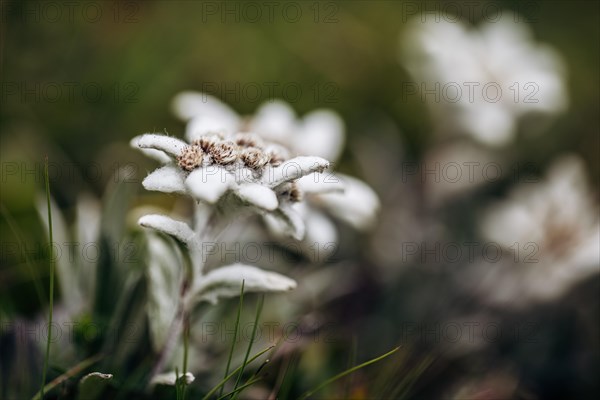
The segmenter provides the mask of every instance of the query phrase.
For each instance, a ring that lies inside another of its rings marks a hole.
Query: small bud
[[[279,166],[285,161],[289,159],[289,152],[281,146],[271,145],[264,151],[269,158],[269,163],[273,166]]]
[[[205,151],[206,152],[210,152],[213,146],[221,141],[220,137],[216,135],[212,135],[210,136],[204,136],[197,140],[196,140],[191,144],[201,147],[201,149]]]
[[[198,167],[202,165],[204,153],[200,147],[196,145],[189,145],[184,147],[181,153],[177,158],[177,160],[179,167],[186,171],[191,171]]]
[[[286,189],[281,192],[280,194],[285,197],[286,197],[292,202],[298,202],[302,201],[303,196],[301,191],[298,186],[296,182],[295,181],[287,185]]]
[[[247,148],[248,147],[262,147],[263,143],[262,139],[257,135],[253,133],[247,132],[243,132],[235,135],[234,142],[241,147]]]
[[[210,148],[210,153],[215,163],[219,164],[224,165],[230,164],[236,161],[238,157],[238,149],[237,145],[233,142],[229,141],[223,141],[215,144]]]
[[[269,156],[264,153],[261,149],[254,147],[244,148],[241,154],[241,158],[247,167],[254,169],[259,169],[265,166],[269,161]]]

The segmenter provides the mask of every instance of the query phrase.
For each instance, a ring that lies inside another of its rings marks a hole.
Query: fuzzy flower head
[[[342,152],[345,137],[344,126],[340,117],[334,111],[323,109],[312,111],[300,118],[288,104],[280,100],[269,101],[260,106],[253,116],[240,116],[231,108],[214,97],[204,93],[184,92],[174,98],[173,106],[175,113],[186,122],[186,138],[193,142],[212,130],[237,135],[236,144],[247,147],[242,157],[246,166],[261,165],[266,162],[275,167],[284,165],[291,154],[303,158],[307,156],[318,156],[334,162]],[[357,229],[362,230],[372,227],[379,209],[379,199],[372,189],[362,181],[346,175],[313,171],[279,186],[278,196],[282,205],[278,211],[286,215],[266,214],[265,221],[270,230],[278,236],[304,238],[307,243],[331,243],[337,241],[337,229],[326,214],[331,215]],[[268,163],[255,148],[262,150],[268,157]]]
[[[298,202],[303,198],[296,181],[305,175],[322,172],[330,166],[328,161],[319,157],[300,157],[290,158],[290,153],[284,146],[270,142],[252,133],[231,133],[221,132],[203,134],[189,143],[173,137],[155,134],[145,134],[132,139],[132,145],[141,149],[151,156],[166,164],[144,178],[143,185],[147,190],[186,194],[201,202],[223,206],[249,206],[264,212],[273,212],[277,215],[284,214],[284,221],[290,221],[298,218],[289,215],[292,211],[288,205]],[[293,236],[301,236],[300,230]]]

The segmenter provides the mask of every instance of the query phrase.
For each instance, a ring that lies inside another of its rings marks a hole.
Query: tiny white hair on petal
[[[236,192],[237,196],[244,201],[263,209],[270,211],[275,210],[279,204],[275,192],[271,189],[262,185],[254,183],[245,183],[237,187]]]
[[[319,200],[327,209],[331,213],[339,219],[349,224],[356,229],[362,230],[371,228],[375,222],[377,214],[380,208],[380,202],[376,193],[364,182],[355,178],[341,174],[336,174],[344,183],[344,193],[327,193],[319,195]]]
[[[176,157],[180,155],[182,151],[188,144],[183,141],[173,137],[150,133],[140,135],[137,141],[137,145],[142,149],[153,149],[162,151],[174,157]]]
[[[345,137],[345,128],[342,120],[334,111],[323,109],[321,110],[316,110],[305,115],[301,121],[297,131],[294,136],[293,148],[298,154],[317,156],[330,160],[336,160],[339,156],[343,148]]]
[[[322,172],[329,167],[329,162],[321,157],[300,156],[289,160],[276,167],[271,167],[266,169],[262,178],[262,181],[270,187],[276,187],[283,183],[295,180],[314,172]]]
[[[260,269],[260,268],[237,263],[232,265],[221,267],[208,273],[201,278],[199,285],[195,288],[192,298],[197,301],[207,301],[214,304],[221,298],[227,298],[239,296],[243,281],[244,285],[244,292],[282,292],[294,289],[297,285],[295,281],[278,273]]]
[[[185,184],[191,195],[198,200],[212,204],[216,203],[226,191],[235,185],[235,176],[224,168],[220,166],[208,166],[192,171],[186,179]]]
[[[153,377],[150,383],[152,385],[164,385],[173,386],[176,384],[177,376],[175,371],[159,374]],[[179,379],[185,378],[186,384],[191,384],[195,379],[194,375],[190,372],[186,372],[185,375],[180,373]]]
[[[138,135],[130,140],[130,146],[140,151],[147,156],[163,164],[169,163],[172,159],[163,151],[150,148],[141,148],[139,144],[139,139],[144,135]]]
[[[165,215],[153,214],[147,215],[140,218],[138,222],[140,226],[153,229],[166,234],[186,244],[190,244],[194,236],[194,231],[184,222],[175,220]]]
[[[172,165],[166,165],[152,172],[143,180],[142,184],[146,190],[163,192],[168,193],[185,193],[185,188],[183,178],[183,171]]]

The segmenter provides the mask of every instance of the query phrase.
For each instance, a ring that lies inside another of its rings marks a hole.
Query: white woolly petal
[[[215,97],[201,92],[186,91],[180,93],[173,98],[172,106],[174,113],[183,120],[186,121],[199,116],[210,116],[215,119],[232,123],[239,124],[239,117],[235,111]]]
[[[318,262],[322,261],[334,251],[337,249],[337,228],[332,222],[330,218],[315,210],[309,208],[306,213],[304,218],[306,226],[306,236],[304,239],[305,246],[310,250],[305,253],[310,255],[313,260]]]
[[[269,229],[274,234],[278,236],[284,236],[291,237],[297,240],[301,240],[305,237],[306,229],[304,221],[300,215],[292,206],[285,204],[281,204],[279,208],[271,213],[265,215],[264,219]]]
[[[319,193],[342,192],[344,191],[344,183],[335,175],[327,173],[325,174],[315,172],[300,178],[296,181],[299,189],[304,193]]]
[[[171,158],[163,151],[150,148],[141,148],[139,144],[139,140],[143,135],[138,135],[130,140],[130,146],[134,148],[143,152],[147,156],[161,163],[165,164],[170,162]]]
[[[200,115],[195,117],[187,124],[185,136],[187,141],[192,142],[209,133],[218,133],[222,132],[230,134],[237,130],[239,124],[238,120],[220,119],[218,117],[205,115]]]
[[[147,286],[147,299],[145,307],[152,350],[159,352],[164,346],[169,337],[169,329],[175,317],[173,310],[177,309],[180,286],[184,272],[181,266],[183,261],[177,247],[153,232],[146,232],[147,250],[144,255],[145,275]]]
[[[194,235],[194,233],[190,227],[186,223],[175,220],[167,216],[155,214],[147,215],[140,218],[138,224],[144,227],[154,229],[171,236],[180,241],[187,244],[189,244]]]
[[[253,183],[248,183],[240,185],[236,190],[236,193],[242,200],[252,204],[260,208],[271,211],[276,209],[278,205],[277,197],[274,191],[269,188],[259,184]]]
[[[220,166],[214,165],[197,169],[191,172],[187,178],[185,184],[192,196],[199,200],[212,204],[216,203],[225,192],[235,184],[235,176]]]
[[[337,114],[329,110],[317,110],[308,114],[303,118],[294,137],[293,149],[299,154],[319,156],[329,160],[336,160],[340,154],[344,144],[345,134],[343,121]]]
[[[344,175],[337,174],[344,183],[345,190],[344,193],[329,193],[318,195],[319,202],[324,205],[331,214],[354,227],[356,229],[368,229],[373,225],[380,207],[380,203],[377,195],[367,184],[355,178]]]
[[[198,301],[207,301],[215,304],[219,298],[226,298],[238,296],[241,290],[242,282],[244,282],[244,292],[276,292],[289,291],[297,286],[295,281],[278,273],[263,270],[256,267],[239,264],[233,264],[233,265],[222,267],[212,271],[201,278],[194,292],[194,298]]]
[[[146,190],[163,192],[168,193],[185,193],[184,178],[183,172],[178,168],[172,165],[167,165],[156,170],[151,173],[143,180],[142,184]]]
[[[88,374],[81,378],[78,384],[78,399],[94,399],[99,398],[99,396],[105,389],[113,378],[113,374],[108,374],[97,372],[93,372]]]
[[[283,163],[279,166],[266,169],[262,178],[262,181],[271,187],[275,187],[283,183],[294,180],[314,172],[322,172],[329,167],[329,162],[323,158],[317,157],[308,157],[303,156],[299,157],[296,157]]]
[[[295,113],[292,109],[286,102],[280,100],[276,100],[262,104],[250,122],[250,130],[257,133],[265,139],[281,143],[285,145],[292,145],[292,136],[296,128],[296,117]]]
[[[148,133],[140,136],[137,140],[137,144],[140,148],[145,149],[153,149],[162,151],[174,157],[178,156],[186,145],[188,144],[183,141],[179,139],[172,137],[163,135]]]
[[[171,371],[166,373],[160,374],[153,377],[150,383],[152,385],[166,385],[173,386],[176,384],[176,380],[177,376],[175,371]],[[188,371],[185,375],[186,384],[191,384],[195,379],[194,375]],[[181,379],[183,378],[183,374],[180,373],[179,378]]]

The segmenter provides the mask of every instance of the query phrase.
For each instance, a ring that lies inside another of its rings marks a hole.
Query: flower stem
[[[43,399],[45,384],[50,353],[51,335],[51,331],[53,316],[54,283],[54,272],[53,247],[53,239],[52,218],[50,196],[48,168],[48,158],[46,155],[45,162],[45,182],[48,214],[49,246],[50,281],[49,284],[49,300],[48,323],[48,334],[42,374],[42,382],[40,392],[40,399]]]
[[[160,353],[153,367],[150,375],[150,379],[159,374],[162,370],[169,357],[170,357],[174,349],[182,329],[185,314],[184,300],[183,302],[183,294],[180,299],[175,317],[168,331],[166,340]]]

